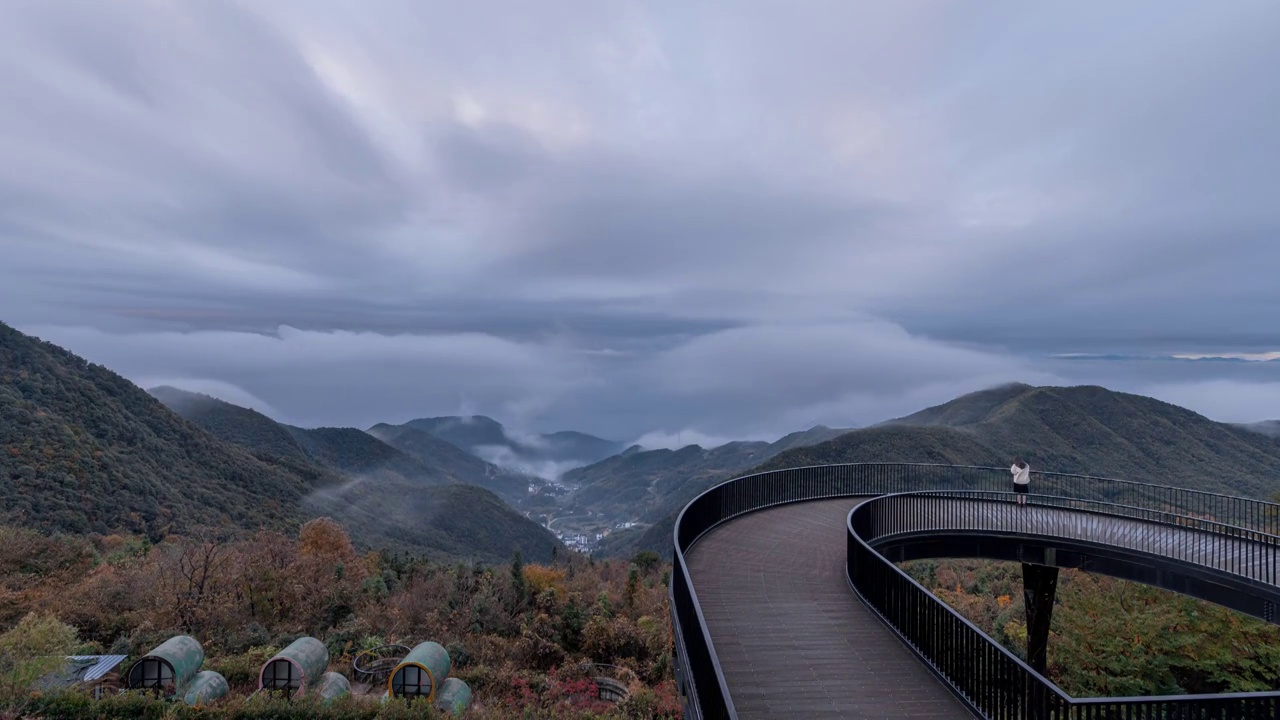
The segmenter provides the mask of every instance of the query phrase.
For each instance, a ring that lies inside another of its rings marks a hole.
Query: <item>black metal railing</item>
[[[950,531],[1046,536],[1105,545],[1164,558],[1243,578],[1264,585],[1277,585],[1280,560],[1280,536],[1215,521],[1192,518],[1173,512],[1131,507],[1109,502],[1032,494],[1024,507],[1015,503],[1016,493],[1000,491],[921,491],[912,493],[880,496],[859,506],[859,513],[871,513],[871,536],[862,536],[870,542],[896,535]]]
[[[705,533],[730,519],[749,512],[788,503],[829,498],[876,495],[932,490],[975,490],[1004,491],[1010,487],[1011,475],[1007,468],[918,464],[866,463],[782,469],[730,480],[706,490],[681,511],[674,528],[675,545],[670,596],[678,680],[685,702],[686,718],[737,718],[684,556]],[[1098,501],[1129,508],[1178,514],[1189,527],[1199,519],[1280,535],[1280,504],[1189,489],[1079,475],[1032,472],[1032,493],[1054,496],[1064,501]],[[1090,701],[1076,700],[1079,708],[1093,707]],[[1082,714],[1079,718],[1103,718],[1107,714]]]
[[[1000,719],[1191,718],[1202,720],[1280,718],[1280,692],[1114,698],[1073,698],[939,599],[876,549],[904,537],[945,531],[1005,533],[1026,536],[1036,535],[1105,542],[1130,550],[1179,559],[1165,532],[1127,532],[1115,526],[1138,523],[1177,533],[1188,548],[1181,556],[1182,561],[1272,584],[1279,537],[1218,523],[1188,528],[1173,522],[1180,515],[1130,508],[1102,502],[1031,496],[1030,507],[1017,506],[1014,493],[941,491],[886,495],[862,502],[848,515],[848,578],[855,591],[906,644],[983,717]],[[1233,562],[1220,551],[1222,546],[1244,554],[1257,564]],[[1041,508],[1060,514],[1057,523],[1051,514],[1035,512]],[[1075,511],[1071,516],[1059,511],[1063,508]]]

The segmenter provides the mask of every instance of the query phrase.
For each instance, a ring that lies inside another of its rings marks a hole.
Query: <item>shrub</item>
[[[534,564],[523,566],[523,572],[530,595],[535,597],[550,589],[554,590],[557,598],[563,598],[565,591],[564,583],[566,572],[564,568],[553,568]]]
[[[242,654],[215,658],[206,661],[204,669],[214,670],[222,675],[232,688],[247,686],[252,686],[256,688],[259,673],[263,664],[278,652],[278,648],[270,646],[258,646],[250,649]]]
[[[17,625],[0,636],[0,693],[9,698],[19,698],[26,694],[37,679],[64,666],[65,656],[75,652],[78,644],[77,631],[51,615],[38,615],[29,612]]]
[[[278,698],[230,699],[209,706],[191,707],[141,695],[112,696],[96,701],[83,694],[59,693],[32,699],[28,714],[63,720],[433,720],[441,716],[428,703],[397,700],[384,703],[348,697],[326,706],[315,699],[298,698],[292,701]]]

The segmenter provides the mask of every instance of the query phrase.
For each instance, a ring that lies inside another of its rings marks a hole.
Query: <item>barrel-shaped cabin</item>
[[[437,692],[449,674],[451,667],[451,660],[445,648],[437,643],[429,641],[418,645],[411,650],[391,674],[388,680],[388,692],[390,696],[413,699],[418,697],[434,700]]]
[[[184,703],[191,706],[208,704],[225,696],[229,691],[228,681],[216,671],[206,670],[198,673],[194,676],[184,692],[183,699]]]
[[[295,641],[264,663],[259,674],[259,690],[291,697],[302,696],[314,687],[327,670],[329,662],[328,650],[321,641],[311,637],[303,637]]]
[[[185,688],[199,671],[204,659],[204,652],[200,643],[190,636],[175,636],[152,650],[132,665],[126,675],[126,689],[152,692],[163,697],[173,697]]]

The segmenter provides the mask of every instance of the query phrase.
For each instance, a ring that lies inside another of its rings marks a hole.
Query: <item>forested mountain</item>
[[[150,394],[179,415],[201,427],[218,438],[256,452],[304,461],[312,459],[288,428],[260,412],[232,404],[213,397],[168,386],[161,386],[147,390]]]
[[[327,515],[343,521],[345,525],[362,528],[362,536],[366,545],[423,555],[434,560],[475,560],[491,563],[509,561],[517,549],[528,561],[549,562],[554,555],[568,552],[550,531],[515,511],[492,492],[472,485],[448,484],[425,488],[416,484],[389,480],[355,479],[341,486],[328,488],[310,496],[303,505],[314,515]]]
[[[1112,391],[1099,387],[1038,387],[1016,384],[974,393],[877,426],[853,431],[822,443],[779,453],[752,471],[822,464],[858,462],[908,462],[1008,466],[1016,455],[1026,458],[1033,469],[1114,477],[1265,498],[1280,490],[1280,439],[1234,425],[1215,422],[1186,409],[1146,397]],[[617,533],[604,546],[602,553],[623,555],[642,549],[669,552],[673,512],[653,527]]]
[[[574,490],[566,501],[568,506],[589,511],[612,521],[638,520],[644,522],[656,521],[682,506],[716,480],[757,465],[786,450],[824,441],[848,431],[818,426],[808,430],[790,434],[774,442],[732,442],[708,450],[694,444],[677,450],[661,449],[646,451],[634,446],[623,453],[588,466],[568,471],[561,479]]]
[[[581,432],[563,431],[547,434],[529,434],[515,432],[490,417],[478,416],[450,416],[414,419],[400,426],[422,431],[486,460],[505,466],[536,473],[543,466],[549,464],[587,465],[622,451],[625,445]]]
[[[1012,385],[967,395],[872,429],[850,433],[828,443],[779,455],[766,465],[770,468],[822,462],[849,462],[869,460],[928,462],[919,452],[928,446],[944,450],[949,462],[1003,466],[1022,455],[1037,469],[1139,480],[1265,498],[1280,489],[1280,439],[1264,436],[1231,424],[1215,422],[1190,410],[1147,397],[1112,391],[1098,386],[1044,387]]]
[[[492,465],[452,445],[419,431],[401,426],[378,425],[367,432],[352,428],[300,428],[279,423],[263,414],[205,395],[168,387],[158,387],[149,391],[176,412],[222,439],[259,452],[284,456],[321,465],[339,473],[370,478],[386,478],[425,485],[456,483],[471,484],[490,489],[513,503],[522,499],[532,478]]]
[[[540,481],[536,478],[489,463],[462,449],[425,432],[405,425],[399,426],[380,424],[367,431],[370,435],[413,458],[435,475],[457,482],[482,486],[513,502],[520,500],[527,494],[529,483]]]
[[[297,524],[297,505],[309,492],[341,481],[321,468],[287,459],[263,459],[215,437],[170,412],[156,399],[115,373],[0,323],[0,493],[4,522],[50,530],[84,533],[122,530],[158,538],[175,529],[198,524],[221,524],[251,527],[282,527]]]
[[[309,496],[301,504],[305,515],[329,515],[343,522],[364,545],[422,553],[435,559],[456,558],[498,562],[509,559],[514,548],[532,560],[547,559],[559,544],[551,533],[506,505],[489,490],[500,490],[515,501],[526,492],[529,478],[491,465],[449,444],[412,429],[379,426],[367,432],[352,428],[300,428],[278,423],[265,415],[209,396],[161,386],[150,391],[171,408],[223,439],[266,452],[278,452],[322,466],[342,476],[343,480]]]
[[[508,507],[488,490],[450,485],[410,456],[356,429],[290,429],[254,411],[165,387],[155,393],[192,418],[190,422],[118,374],[0,324],[0,523],[27,526],[47,531],[144,534],[154,540],[202,525],[245,530],[263,528],[288,529],[317,514],[329,514],[345,525],[359,544],[376,548],[380,543],[441,558],[507,560],[515,547],[531,559],[546,558],[559,543],[548,531]],[[371,505],[392,498],[396,513],[371,512]]]
[[[330,427],[309,429],[287,426],[288,430],[312,460],[348,475],[377,477],[388,475],[408,480],[420,485],[438,485],[446,483],[447,479],[436,476],[415,459],[358,429]]]

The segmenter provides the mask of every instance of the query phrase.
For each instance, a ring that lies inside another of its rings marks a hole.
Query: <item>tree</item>
[[[0,636],[0,697],[14,699],[21,697],[36,680],[62,666],[64,657],[75,652],[78,641],[77,631],[72,627],[61,622],[53,614],[39,615],[30,612],[14,627]],[[19,712],[15,716],[20,717],[23,713]]]
[[[524,607],[528,598],[528,589],[523,567],[523,561],[521,553],[517,550],[514,554],[511,566],[511,587],[514,604],[513,611],[518,611]]]
[[[656,552],[646,550],[638,553],[632,558],[631,563],[638,567],[642,573],[648,575],[661,561],[660,557]]]
[[[347,533],[340,524],[327,516],[309,521],[302,526],[299,532],[299,551],[301,555],[322,557],[337,563],[350,564],[356,560],[357,555]]]
[[[624,605],[629,611],[634,609],[637,594],[639,586],[639,570],[636,566],[632,565],[628,571],[624,595]]]
[[[209,626],[207,617],[217,594],[223,590],[219,583],[223,568],[228,560],[228,542],[214,535],[198,532],[196,539],[182,542],[169,554],[168,561],[160,572],[159,588],[167,597],[180,629],[189,632],[198,632]]]

